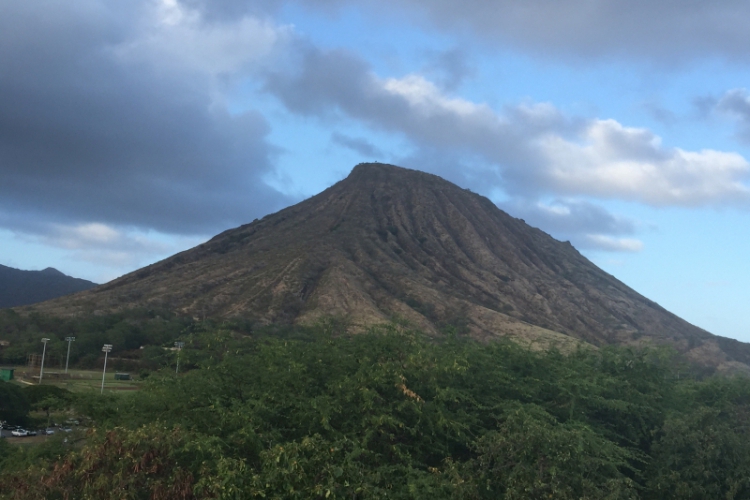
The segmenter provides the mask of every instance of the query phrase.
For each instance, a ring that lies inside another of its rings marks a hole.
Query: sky
[[[429,0],[77,0],[73,2],[0,0],[0,264],[23,269],[54,267],[67,274],[102,283],[196,245],[218,233],[300,201],[343,179],[358,162],[380,161],[433,173],[490,198],[502,209],[563,241],[569,241],[594,263],[670,311],[715,334],[750,342],[750,235],[750,3],[745,1],[691,2],[672,0]]]

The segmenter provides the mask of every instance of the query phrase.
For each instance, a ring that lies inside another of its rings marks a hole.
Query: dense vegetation
[[[746,378],[712,377],[698,381],[670,350],[610,348],[569,353],[533,352],[506,342],[482,344],[452,335],[436,340],[395,325],[352,337],[341,334],[334,322],[314,328],[271,329],[246,335],[220,328],[192,329],[185,335],[184,374],[165,369],[150,375],[139,392],[118,396],[78,395],[70,404],[93,423],[86,438],[74,445],[56,439],[35,448],[16,449],[0,441],[0,499],[356,498],[559,499],[737,499],[750,497],[750,384]],[[43,401],[64,395],[35,395]]]

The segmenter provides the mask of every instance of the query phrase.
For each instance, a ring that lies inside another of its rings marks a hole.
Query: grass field
[[[88,370],[69,369],[68,372],[69,377],[64,377],[63,370],[46,370],[42,381],[43,385],[53,385],[67,389],[73,392],[100,391],[102,382],[102,371]],[[115,380],[115,372],[107,371],[105,379],[104,392],[130,391],[139,389],[140,382],[135,380]],[[38,370],[31,371],[26,369],[26,367],[19,367],[16,371],[16,377],[14,381],[22,385],[36,385],[38,381]]]

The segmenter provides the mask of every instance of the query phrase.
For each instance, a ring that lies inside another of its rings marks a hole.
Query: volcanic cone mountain
[[[545,345],[583,341],[595,345],[649,342],[668,343],[709,366],[729,366],[750,361],[749,345],[714,336],[678,318],[593,265],[570,244],[559,241],[498,209],[490,200],[427,173],[377,163],[357,165],[347,178],[306,201],[219,235],[201,245],[86,292],[46,303],[36,309],[61,314],[119,310],[139,306],[166,308],[197,317],[247,317],[263,322],[306,323],[328,315],[345,316],[355,329],[400,317],[431,333],[452,326],[479,338],[506,335],[521,341]]]

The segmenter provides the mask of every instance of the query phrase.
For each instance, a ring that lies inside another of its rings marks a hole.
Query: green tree
[[[476,496],[484,498],[503,498],[509,500],[536,499],[632,499],[638,497],[635,482],[626,474],[632,470],[631,463],[636,457],[633,453],[604,438],[586,425],[572,422],[562,424],[537,405],[523,405],[508,410],[497,430],[488,433],[479,440],[476,446],[478,457],[469,468],[471,480],[476,484]]]
[[[30,409],[30,405],[23,392],[19,387],[14,384],[8,382],[0,381],[0,419],[16,425],[25,423]]]

